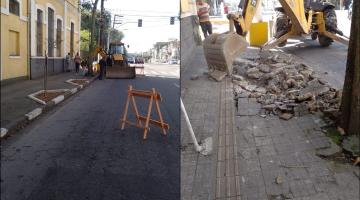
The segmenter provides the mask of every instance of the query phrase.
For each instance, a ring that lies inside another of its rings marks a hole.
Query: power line
[[[120,14],[123,16],[127,16],[142,17],[151,17],[160,18],[164,18],[167,17],[165,18],[175,17],[179,15],[168,15],[166,16],[162,15],[164,16],[156,15],[143,15],[129,14]]]
[[[136,12],[151,13],[173,13],[175,12],[167,11],[162,11],[146,10],[129,10],[115,9],[107,8],[107,10],[118,12]]]

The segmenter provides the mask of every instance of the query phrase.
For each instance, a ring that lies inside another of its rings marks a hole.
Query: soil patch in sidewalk
[[[70,80],[66,80],[66,82],[74,85],[82,86],[89,83],[89,80],[87,79],[68,79]]]
[[[65,91],[46,91],[48,92],[44,92],[38,93],[39,94],[35,95],[35,98],[37,98],[47,103],[53,99],[61,95],[64,95],[65,93]]]

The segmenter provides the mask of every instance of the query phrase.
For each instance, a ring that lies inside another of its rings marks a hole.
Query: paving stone
[[[258,146],[270,145],[272,144],[272,140],[270,136],[265,137],[261,136],[262,137],[255,137],[255,145]]]
[[[257,151],[255,147],[253,148],[244,148],[246,149],[238,148],[237,151],[237,157],[245,159],[257,158]]]
[[[231,177],[235,176],[235,162],[232,158],[231,160],[226,160],[225,163],[225,174],[227,177]]]
[[[309,179],[310,177],[308,173],[305,168],[298,168],[294,167],[296,168],[284,168],[284,173],[288,180],[302,180]]]
[[[217,160],[220,161],[224,161],[226,157],[226,148],[224,147],[219,147],[218,149]]]
[[[280,168],[281,163],[279,157],[280,156],[275,155],[272,155],[268,156],[259,156],[259,157],[261,168],[264,171],[266,171],[271,170],[269,171],[279,170]]]
[[[234,145],[234,140],[233,142],[234,138],[234,135],[230,134],[232,135],[226,135],[226,143],[225,141],[226,146],[230,146]]]
[[[260,156],[267,156],[276,155],[277,153],[275,149],[274,145],[264,145],[262,146],[258,146],[257,148],[259,157]]]
[[[255,172],[250,172],[244,175],[239,176],[240,182],[240,186],[241,190],[243,188],[264,188],[265,186],[262,174],[260,171],[253,171]],[[245,192],[245,191],[241,193],[244,194]]]
[[[226,193],[226,197],[232,197],[236,196],[236,181],[235,176],[228,176],[230,177],[226,177],[226,183],[227,185],[226,189],[227,189]]]
[[[239,170],[239,174],[235,174],[238,175],[244,175],[253,172],[259,171],[261,170],[260,165],[258,158],[254,158],[250,159],[239,159],[239,164],[238,166]]]
[[[226,197],[226,177],[219,177],[221,178],[217,178],[216,183],[217,181],[216,186],[216,198],[221,198]]]
[[[296,180],[290,181],[290,187],[291,191],[295,198],[296,197],[304,197],[316,194],[316,191],[314,186],[311,180],[307,179],[308,180]]]

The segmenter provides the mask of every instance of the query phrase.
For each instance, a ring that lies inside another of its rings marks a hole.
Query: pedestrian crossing
[[[180,69],[164,70],[159,69],[147,68],[145,66],[144,74],[145,72],[145,76],[159,77],[170,78],[180,78]]]

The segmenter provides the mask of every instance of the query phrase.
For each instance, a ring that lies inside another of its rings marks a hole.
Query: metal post
[[[186,121],[187,126],[193,141],[195,149],[197,152],[201,152],[203,149],[203,147],[199,145],[196,138],[194,133],[189,119],[183,103],[181,97],[180,99],[181,105],[181,109],[184,115],[184,117]]]
[[[47,74],[48,70],[48,57],[46,49],[45,51],[45,59],[44,74],[44,95],[46,98],[47,90],[47,76],[48,72]]]

